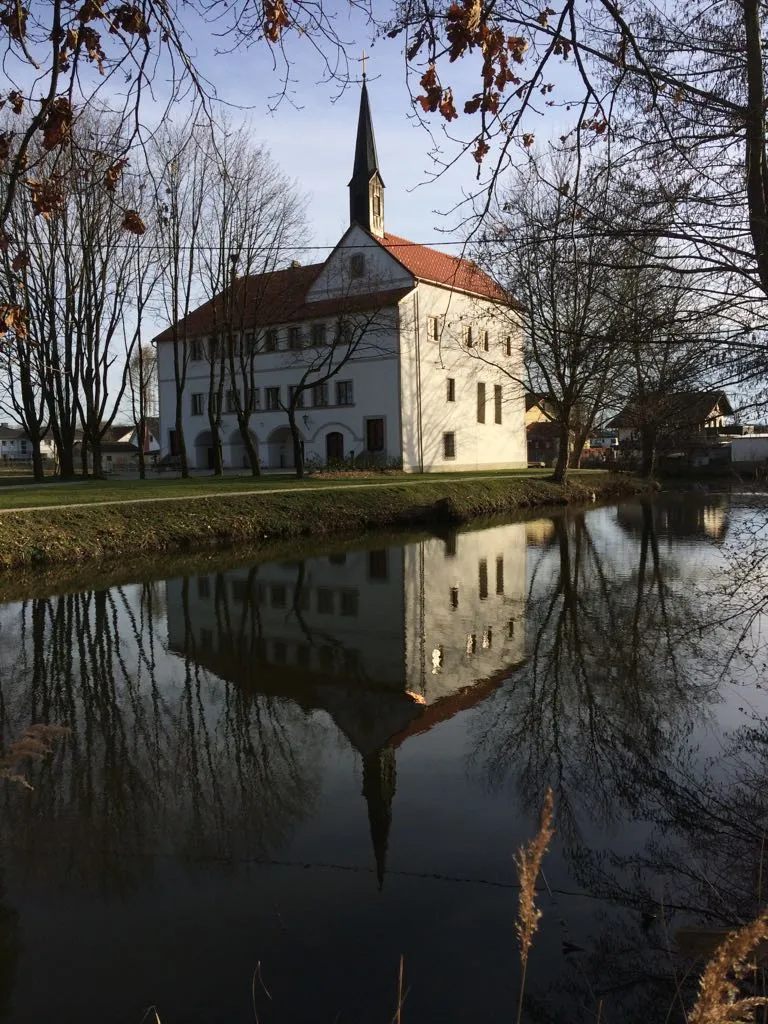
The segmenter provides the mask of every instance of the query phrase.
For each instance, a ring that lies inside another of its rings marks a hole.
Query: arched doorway
[[[211,431],[207,430],[197,435],[194,442],[195,464],[195,469],[214,469],[214,456],[213,441]]]
[[[268,468],[272,469],[285,468],[295,468],[292,436],[289,426],[284,426],[275,429],[269,436],[267,440],[268,450]],[[303,436],[300,440],[303,452],[304,442]]]
[[[338,431],[331,431],[326,436],[326,460],[328,464],[335,462],[341,462],[344,458],[344,439],[342,433]]]
[[[235,427],[228,439],[230,466],[234,469],[249,469],[250,467],[247,450],[239,427]],[[255,433],[249,429],[249,435],[258,455],[258,439]]]

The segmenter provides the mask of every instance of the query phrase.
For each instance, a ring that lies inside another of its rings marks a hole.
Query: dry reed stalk
[[[536,883],[544,856],[554,834],[553,816],[554,808],[554,798],[552,789],[548,786],[541,813],[539,830],[535,838],[519,850],[515,859],[520,883],[520,891],[518,913],[516,928],[520,944],[520,955],[522,971],[517,1014],[517,1023],[521,1020],[528,959],[532,941],[542,914],[535,904]]]
[[[688,1024],[751,1024],[754,1020],[754,1010],[768,1005],[768,997],[762,996],[739,998],[739,983],[754,966],[754,952],[759,943],[768,938],[768,910],[753,922],[729,934],[706,966],[700,982],[698,999],[688,1019]]]

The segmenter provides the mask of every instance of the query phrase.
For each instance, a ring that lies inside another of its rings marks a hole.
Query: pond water
[[[595,1021],[648,1022],[682,1019],[675,978],[689,1006],[696,986],[684,955],[710,949],[716,931],[752,918],[760,905],[761,861],[768,810],[768,705],[762,635],[768,501],[752,495],[670,494],[654,500],[566,513],[399,543],[371,538],[301,561],[217,570],[215,558],[193,575],[0,605],[0,723],[6,743],[31,723],[51,722],[70,729],[51,756],[28,768],[33,791],[5,783],[0,824],[0,1021],[136,1022],[153,1006],[162,1022],[389,1022],[394,1015],[399,959],[404,959],[405,1022],[514,1021],[520,977],[515,926],[518,892],[514,852],[534,834],[547,785],[554,789],[557,823],[538,898],[543,913],[528,972],[524,1020]]]

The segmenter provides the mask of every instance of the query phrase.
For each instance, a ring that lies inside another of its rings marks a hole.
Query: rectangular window
[[[482,333],[483,345],[483,351],[488,352],[489,350],[489,331],[485,329]]]
[[[200,362],[203,358],[203,347],[200,339],[193,339],[190,346],[190,357],[192,361]]]
[[[328,406],[328,385],[325,383],[314,385],[312,391],[312,397],[313,407],[318,408],[323,408]]]
[[[486,559],[481,559],[479,563],[478,572],[479,596],[482,601],[488,598],[488,567]]]
[[[472,326],[470,325],[464,325],[463,330],[463,339],[464,343],[467,348],[472,348],[474,343],[473,339]]]
[[[340,591],[340,611],[342,616],[352,617],[356,617],[358,613],[359,598],[358,591],[354,589],[345,589]]]
[[[318,324],[313,324],[311,331],[312,346],[319,347],[326,345],[326,326],[323,322]]]
[[[240,399],[239,391],[232,390],[228,390],[226,398],[226,409],[229,414],[236,413],[239,405],[239,397]]]
[[[455,432],[448,432],[443,434],[443,456],[446,460],[455,458],[456,453],[455,436]]]
[[[451,378],[447,378],[447,402],[455,402],[455,379]]]
[[[495,422],[497,425],[502,423],[502,385],[494,385],[494,400]]]
[[[388,577],[388,554],[386,549],[369,550],[368,557],[368,578],[372,580],[386,580]]]
[[[384,418],[373,418],[366,420],[366,450],[369,452],[382,452],[385,450],[384,427]]]
[[[435,342],[439,340],[440,330],[440,319],[436,316],[429,316],[427,319],[427,336],[429,341],[433,341]]]
[[[504,595],[504,560],[502,556],[498,556],[496,560],[496,595]]]
[[[289,386],[289,405],[293,405],[294,408],[299,409],[304,407],[304,391],[297,388],[297,386]]]
[[[209,412],[214,416],[218,416],[220,405],[220,397],[218,393],[211,393],[208,397]]]
[[[256,342],[256,336],[254,330],[249,330],[244,333],[243,340],[243,356],[250,357],[255,352]]]
[[[265,389],[266,407],[267,410],[272,411],[279,409],[280,405],[280,387],[270,387]]]
[[[453,587],[449,589],[450,601],[450,605],[453,610],[457,609],[459,605],[459,592],[458,587]]]
[[[205,396],[199,392],[191,395],[191,414],[194,416],[203,415],[204,411],[204,402]]]
[[[486,407],[485,383],[477,383],[477,423],[485,423],[486,419]]]
[[[208,338],[207,349],[208,349],[207,356],[208,360],[212,362],[218,359],[220,352],[220,345],[219,340],[215,335]]]
[[[334,599],[333,592],[330,588],[319,587],[317,591],[317,611],[321,614],[333,614],[334,610]]]
[[[261,394],[259,388],[252,388],[250,394],[250,411],[254,412],[260,409],[261,405]]]
[[[202,599],[209,599],[211,594],[210,579],[208,576],[199,576],[197,580],[197,587],[198,597]]]
[[[365,254],[357,252],[352,255],[350,261],[350,276],[353,278],[359,278],[363,276],[365,272]]]
[[[512,352],[512,341],[511,336],[507,335],[504,342],[505,352],[506,356],[511,358]]]
[[[336,385],[336,404],[340,406],[350,406],[354,404],[353,397],[353,381],[339,381]]]
[[[278,345],[278,333],[276,329],[269,329],[265,332],[264,341],[264,350],[267,352],[272,352],[277,351]]]
[[[288,341],[289,349],[294,350],[302,349],[302,332],[299,326],[289,328],[288,337]]]

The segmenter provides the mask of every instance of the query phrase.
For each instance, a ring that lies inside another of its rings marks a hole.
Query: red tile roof
[[[457,290],[471,293],[502,302],[516,304],[512,296],[500,287],[471,260],[447,254],[434,249],[385,232],[381,245],[418,279]]]
[[[239,279],[234,285],[235,323],[244,330],[330,317],[340,313],[351,314],[369,311],[396,305],[411,289],[401,288],[360,295],[307,302],[306,294],[325,264],[312,264]],[[179,322],[180,338],[193,338],[212,333],[222,321],[221,296],[202,304]],[[155,342],[172,341],[172,331],[169,326],[155,338]]]

